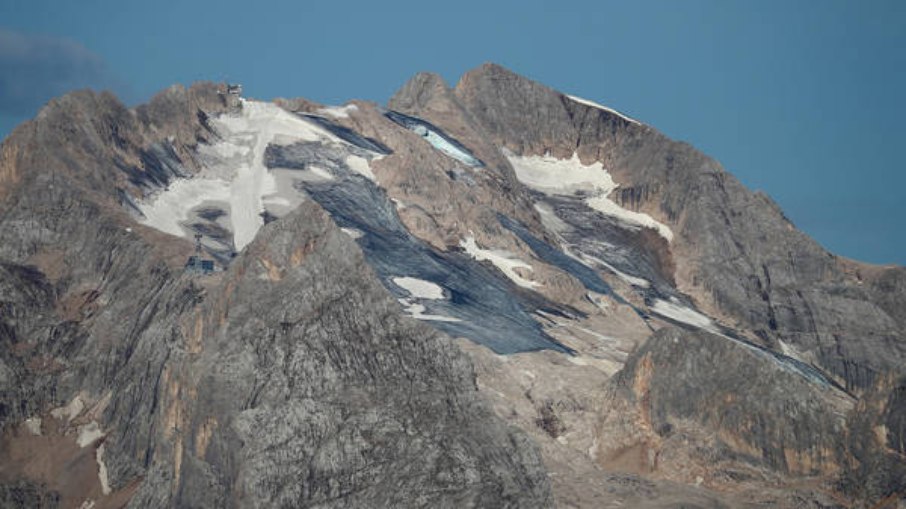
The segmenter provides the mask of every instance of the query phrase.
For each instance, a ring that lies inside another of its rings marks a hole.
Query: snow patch
[[[430,321],[455,322],[460,322],[461,320],[456,318],[440,315],[424,314],[427,308],[423,305],[415,302],[411,299],[406,298],[397,300],[405,307],[404,311],[414,318],[421,320]]]
[[[548,230],[555,233],[560,233],[572,231],[573,229],[570,225],[558,217],[552,207],[548,204],[544,202],[538,202],[533,205],[535,209],[539,214],[542,225]]]
[[[713,332],[718,332],[712,320],[708,317],[692,309],[677,303],[659,299],[656,299],[650,309],[655,313],[679,322],[698,328],[704,329]]]
[[[779,340],[779,344],[782,354],[786,356],[807,364],[810,364],[810,362],[806,360],[806,355],[800,350],[794,346]]]
[[[561,195],[570,195],[580,191],[608,194],[618,187],[600,161],[584,166],[575,152],[570,159],[558,159],[552,156],[519,156],[508,153],[507,157],[515,170],[518,180],[529,187],[546,194]]]
[[[351,113],[357,111],[358,107],[354,104],[349,104],[344,106],[330,106],[317,110],[318,114],[329,116],[335,118],[348,118]]]
[[[81,413],[84,408],[84,403],[79,395],[76,395],[70,403],[63,407],[56,408],[51,411],[51,415],[56,419],[70,421]]]
[[[585,263],[599,264],[616,275],[618,277],[631,285],[641,288],[649,288],[651,284],[648,280],[627,274],[620,271],[610,264],[605,261],[593,256],[585,254],[581,254],[582,261]]]
[[[249,244],[263,224],[262,216],[268,205],[277,206],[284,210],[292,208],[303,200],[302,195],[289,186],[278,185],[276,172],[270,172],[265,164],[265,150],[272,144],[289,144],[302,141],[341,145],[349,144],[315,123],[287,111],[271,103],[244,100],[241,113],[234,115],[222,115],[212,119],[212,125],[221,137],[221,142],[199,147],[199,154],[206,165],[204,169],[192,178],[175,180],[166,190],[138,203],[139,208],[144,215],[143,224],[177,236],[191,237],[193,233],[186,224],[193,210],[204,204],[215,204],[229,213],[224,220],[233,234],[233,244],[237,251]],[[359,156],[348,156],[346,162],[353,170],[373,180],[367,159]],[[332,175],[321,169],[312,168],[310,174],[325,179],[333,179]]]
[[[378,182],[370,167],[369,160],[363,157],[355,155],[350,155],[346,157],[345,162],[350,169],[374,182]]]
[[[559,324],[578,330],[603,342],[610,344],[614,343],[618,340],[612,336],[608,336],[570,322],[564,322]]]
[[[93,443],[97,440],[104,436],[104,434],[96,421],[92,421],[87,424],[78,427],[78,433],[77,442],[80,448],[83,448]]]
[[[522,277],[515,271],[516,267],[532,271],[532,267],[527,263],[513,257],[512,253],[504,250],[488,250],[480,248],[477,244],[473,236],[470,235],[462,240],[460,244],[464,251],[478,261],[489,261],[502,272],[511,280],[518,285],[527,288],[534,288],[542,285]]]
[[[410,293],[413,297],[418,298],[436,300],[444,299],[444,295],[442,287],[432,282],[412,277],[396,277],[392,279],[393,283]]]
[[[98,475],[101,486],[102,495],[108,495],[112,492],[109,483],[108,471],[106,465],[103,460],[103,456],[105,451],[105,444],[101,444],[96,451],[96,461],[98,465]]]
[[[570,159],[558,159],[549,155],[541,156],[519,156],[504,150],[505,155],[513,167],[519,181],[530,188],[548,195],[574,196],[580,192],[586,205],[608,216],[613,217],[631,226],[653,228],[670,243],[674,236],[669,227],[646,214],[625,209],[607,198],[618,186],[600,162],[595,162],[589,165],[583,165],[579,159],[578,154],[574,152]],[[545,215],[550,215],[539,209],[543,221]],[[561,225],[552,225],[556,228]]]
[[[363,237],[364,233],[360,230],[353,228],[344,227],[340,230],[349,236],[354,240]]]
[[[167,191],[159,194],[153,201],[138,204],[144,216],[142,223],[174,236],[184,236],[185,232],[181,223],[188,219],[190,210],[206,202],[229,202],[232,194],[230,182],[222,180],[212,180],[196,177],[196,178],[176,180],[170,184]]]
[[[603,110],[616,115],[628,121],[637,125],[641,125],[640,122],[617,111],[611,108],[605,106],[593,101],[579,97],[571,95],[567,95],[568,98],[573,101],[584,105]]]
[[[609,216],[615,217],[625,222],[638,225],[656,230],[659,234],[669,242],[673,241],[673,234],[669,227],[657,221],[647,214],[633,211],[623,208],[605,196],[602,195],[586,199],[584,202],[592,208]]]
[[[326,181],[330,181],[335,180],[334,176],[326,170],[317,166],[310,165],[306,170],[312,174],[319,179]]]

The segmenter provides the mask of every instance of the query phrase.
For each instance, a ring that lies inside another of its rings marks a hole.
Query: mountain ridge
[[[436,75],[418,73],[383,108],[358,100],[336,109],[299,98],[266,103],[231,98],[217,83],[170,87],[146,104],[129,110],[108,94],[79,92],[58,98],[4,141],[0,168],[0,258],[11,283],[0,289],[4,349],[0,371],[4,451],[41,450],[43,440],[72,441],[95,425],[103,438],[87,444],[96,459],[72,471],[108,478],[81,489],[27,463],[0,464],[3,495],[18,500],[96,501],[101,507],[126,498],[137,505],[216,505],[241,492],[231,504],[346,504],[370,500],[379,505],[424,505],[581,506],[599,502],[652,507],[678,503],[737,507],[734,495],[792,508],[798,500],[850,506],[900,493],[902,422],[897,396],[903,377],[906,269],[865,266],[835,257],[793,227],[770,198],[747,190],[715,161],[611,110],[591,106],[490,63],[466,73],[452,90]],[[251,244],[236,250],[233,198],[212,198],[178,212],[176,237],[149,219],[148,206],[190,181],[210,187],[228,184],[234,170],[274,181],[258,195],[263,210]],[[412,433],[420,434],[435,493],[420,493],[404,470],[367,462],[368,477],[354,472],[383,445],[366,437],[377,428],[387,436],[386,463],[411,461]],[[195,233],[224,270],[200,279],[181,272]],[[407,422],[413,404],[397,397],[413,379],[424,385],[429,418]],[[269,455],[267,441],[313,424],[285,458]],[[781,390],[786,379],[790,405],[804,405],[789,419],[765,395]],[[263,123],[286,122],[257,154],[263,129],[249,119],[259,111]],[[365,409],[400,417],[404,435],[377,424]],[[373,393],[372,369],[391,377],[386,394]],[[352,288],[381,303],[378,311],[348,296]],[[476,431],[466,434],[445,424],[475,418]],[[386,366],[414,363],[407,382]],[[248,408],[217,395],[229,386]],[[810,381],[806,368],[818,371],[835,384]],[[251,390],[246,380],[264,374],[269,382]],[[301,473],[304,457],[314,458],[316,471]],[[353,435],[333,436],[350,418]],[[737,377],[746,372],[760,373],[750,384]],[[286,412],[285,422],[273,423],[272,411]],[[310,450],[330,451],[320,464]],[[455,459],[441,451],[457,442]],[[760,428],[745,419],[754,415],[765,422]],[[860,431],[882,425],[884,435]],[[552,467],[575,474],[555,477]]]

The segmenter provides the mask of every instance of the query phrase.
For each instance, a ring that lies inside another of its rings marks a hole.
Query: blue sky
[[[243,82],[247,95],[263,98],[300,96],[331,104],[358,97],[384,103],[409,76],[424,69],[439,73],[452,84],[465,71],[489,60],[561,90],[610,105],[710,154],[751,188],[764,190],[778,202],[795,224],[837,254],[867,261],[906,264],[906,174],[899,150],[906,140],[906,1],[635,1],[631,2],[581,1],[336,2],[322,1],[199,2],[159,0],[154,2],[9,0],[0,4],[0,136],[34,113],[46,100],[69,89],[87,86],[112,89],[131,105],[172,84],[205,79]]]

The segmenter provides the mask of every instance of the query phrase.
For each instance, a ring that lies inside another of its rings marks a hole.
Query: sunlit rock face
[[[75,93],[55,100],[5,142],[0,157],[0,444],[0,500],[5,506],[160,507],[180,506],[463,507],[869,506],[902,493],[905,272],[835,258],[793,227],[767,197],[747,190],[713,160],[604,105],[564,94],[489,63],[465,74],[453,89],[436,75],[421,73],[405,84],[385,108],[361,101],[330,107],[299,98],[267,102],[238,97],[219,84],[173,87],[131,111],[108,94]]]

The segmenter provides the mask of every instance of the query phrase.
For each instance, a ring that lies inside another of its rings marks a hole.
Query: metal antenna
[[[201,233],[195,233],[194,237],[196,242],[195,249],[196,253],[201,254],[202,250],[202,246],[201,241],[202,237],[203,237]]]

